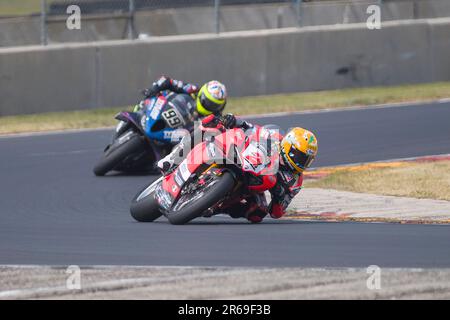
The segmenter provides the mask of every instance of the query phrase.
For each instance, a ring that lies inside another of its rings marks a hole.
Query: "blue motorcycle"
[[[105,149],[102,157],[94,167],[94,174],[101,177],[111,170],[131,173],[138,172],[151,172],[156,170],[156,162],[169,153],[175,145],[182,139],[185,134],[189,134],[194,129],[195,113],[195,101],[190,95],[170,93],[160,95],[143,101],[135,108],[136,112],[123,111],[114,116],[119,121],[111,142]]]

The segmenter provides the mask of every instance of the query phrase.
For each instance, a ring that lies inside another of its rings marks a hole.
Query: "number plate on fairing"
[[[269,159],[267,157],[265,150],[261,150],[256,143],[251,143],[247,148],[242,154],[244,162],[243,163],[243,169],[246,171],[258,172],[265,168]]]
[[[183,119],[176,108],[169,108],[161,114],[163,118],[166,122],[171,128],[177,128],[185,124]]]

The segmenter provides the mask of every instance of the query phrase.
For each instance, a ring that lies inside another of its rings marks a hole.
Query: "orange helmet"
[[[286,165],[291,168],[294,172],[301,173],[310,166],[318,152],[318,143],[316,137],[312,132],[302,128],[296,127],[289,131],[280,143],[281,150],[280,151],[281,156]]]

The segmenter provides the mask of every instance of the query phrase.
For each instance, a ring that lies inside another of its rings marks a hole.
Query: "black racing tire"
[[[133,199],[131,203],[130,210],[131,215],[136,221],[141,222],[152,222],[163,215],[160,211],[158,203],[154,196],[154,190],[148,191],[148,194],[143,196],[139,199],[144,192],[148,189],[154,187],[162,179],[158,179],[148,186],[139,191]]]
[[[131,154],[137,152],[145,147],[145,142],[142,136],[137,134],[132,136],[129,140],[118,146],[115,149],[108,152],[108,150],[104,153],[102,157],[94,167],[93,171],[96,176],[104,176],[108,172],[112,170],[121,163],[121,161]]]
[[[223,198],[228,192],[230,192],[235,185],[235,181],[233,175],[229,172],[225,171],[222,175],[218,177],[218,182],[205,191],[201,198],[188,204],[182,208],[178,211],[173,211],[173,207],[166,215],[170,223],[174,225],[180,225],[185,224],[192,220],[201,216],[206,210],[210,208]]]

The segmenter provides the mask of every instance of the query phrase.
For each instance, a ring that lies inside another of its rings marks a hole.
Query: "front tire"
[[[109,152],[107,150],[103,156],[95,166],[93,171],[96,176],[104,176],[108,172],[112,170],[116,167],[128,156],[137,152],[145,147],[145,142],[141,136],[136,134],[130,138],[130,139]]]
[[[177,203],[172,206],[172,210],[166,215],[170,223],[176,225],[180,225],[185,224],[194,219],[201,216],[206,210],[210,208],[222,199],[223,199],[226,194],[231,191],[235,184],[234,178],[232,174],[225,171],[221,176],[217,176],[215,184],[210,187],[197,199],[185,205],[179,209],[176,209]]]
[[[154,192],[156,188],[162,179],[163,178],[159,178],[136,194],[131,203],[130,210],[131,215],[136,221],[141,222],[152,222],[161,216],[162,214],[160,211],[158,203],[154,196]]]

